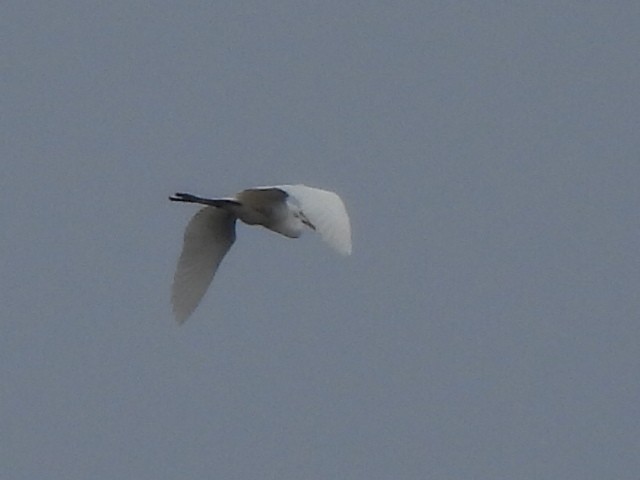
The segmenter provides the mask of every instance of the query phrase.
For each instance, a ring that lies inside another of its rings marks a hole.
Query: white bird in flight
[[[352,252],[350,222],[344,203],[336,193],[303,185],[283,185],[245,189],[231,198],[208,199],[185,193],[177,193],[168,199],[175,201],[206,205],[193,216],[185,230],[183,247],[178,262],[172,286],[172,304],[175,318],[181,325],[197,307],[211,282],[218,267],[235,240],[235,225],[237,218],[249,225],[260,225],[290,238],[300,238],[305,226],[319,233],[324,240],[341,254],[348,255]]]

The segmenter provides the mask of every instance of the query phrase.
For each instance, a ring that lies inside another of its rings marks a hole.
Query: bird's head
[[[300,220],[303,224],[315,231],[316,227],[311,223],[304,213],[299,209],[297,209],[293,211],[294,218],[295,217]]]

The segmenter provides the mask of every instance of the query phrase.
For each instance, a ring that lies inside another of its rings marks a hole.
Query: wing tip
[[[175,320],[178,325],[184,324],[191,315],[194,309],[185,308],[183,304],[182,307],[177,300],[177,296],[175,292],[173,292],[172,297],[172,312]]]
[[[349,243],[343,242],[337,242],[334,240],[326,239],[326,240],[333,248],[336,251],[340,254],[346,256],[350,256],[352,253],[352,245],[350,241]]]

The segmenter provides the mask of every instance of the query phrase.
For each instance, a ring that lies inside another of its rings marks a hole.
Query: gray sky
[[[443,2],[255,1],[148,2],[4,1],[0,21],[2,264],[0,355],[0,478],[7,479],[221,478],[228,479],[637,479],[640,468],[640,264],[638,255],[640,188],[640,4],[636,1]],[[248,186],[299,182],[332,189],[342,194],[353,220],[354,255],[344,260],[311,234],[294,242],[261,229],[239,226],[239,237],[198,312],[181,328],[171,318],[169,289],[184,227],[196,208],[167,201],[173,191],[223,196]]]

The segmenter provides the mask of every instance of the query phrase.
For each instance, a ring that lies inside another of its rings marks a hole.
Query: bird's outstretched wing
[[[183,247],[174,277],[172,288],[172,302],[174,315],[178,323],[183,323],[195,309],[201,300],[212,280],[217,268],[235,240],[235,225],[236,217],[221,208],[211,207],[205,207],[197,212],[192,218],[185,230]]]
[[[349,217],[342,199],[333,192],[300,184],[298,185],[284,185],[275,187],[285,192],[297,202],[305,216],[314,226],[316,230],[327,243],[344,255],[348,255],[352,253],[351,230]]]

